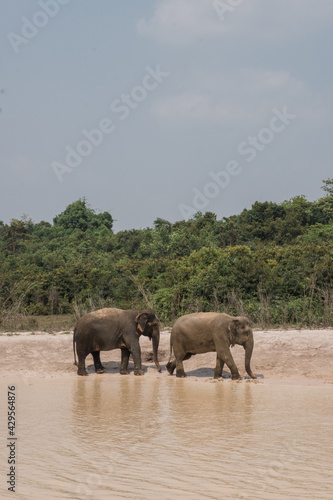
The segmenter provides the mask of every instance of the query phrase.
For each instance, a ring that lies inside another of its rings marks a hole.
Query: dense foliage
[[[84,200],[78,200],[67,207],[64,212],[54,218],[53,225],[44,221],[35,223],[25,216],[20,220],[12,219],[9,225],[0,222],[0,312],[16,307],[30,314],[59,314],[73,311],[73,305],[89,303],[96,307],[113,306],[124,308],[154,307],[164,322],[170,322],[182,314],[197,311],[220,311],[249,315],[255,323],[263,325],[293,324],[298,326],[331,325],[333,320],[333,181],[328,179],[324,184],[325,196],[311,203],[302,195],[280,204],[269,202],[257,202],[240,214],[219,220],[210,212],[196,214],[191,220],[172,223],[157,217],[153,228],[123,231],[113,234],[113,217],[107,212],[97,214]]]

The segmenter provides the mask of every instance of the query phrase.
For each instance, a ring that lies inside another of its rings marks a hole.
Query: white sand
[[[333,384],[333,329],[321,330],[274,330],[254,332],[255,342],[251,365],[253,371],[258,377],[258,383],[267,383]],[[0,377],[10,378],[16,375],[20,377],[56,377],[61,376],[76,377],[76,368],[73,364],[72,334],[61,332],[50,334],[42,332],[0,333],[1,364]],[[152,346],[150,340],[142,336],[140,340],[142,351],[143,368],[146,372],[145,377],[171,377],[164,368],[169,356],[169,344],[170,330],[163,330],[161,334],[159,357],[163,372],[158,374],[152,359]],[[216,353],[209,353],[194,356],[184,363],[188,381],[211,381],[215,365]],[[95,375],[91,355],[86,360],[87,371],[95,376],[119,376],[120,360],[121,355],[120,350],[101,352],[101,359],[106,368],[105,375]],[[240,346],[235,346],[231,351],[241,374],[246,375],[244,368],[244,349]],[[225,366],[224,377],[230,376]],[[130,361],[130,370],[133,370],[133,365]],[[134,376],[132,371],[129,376]]]

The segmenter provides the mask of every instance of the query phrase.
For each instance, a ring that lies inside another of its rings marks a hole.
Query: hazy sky
[[[52,219],[69,204],[84,196],[95,210],[109,211],[116,220],[115,230],[150,227],[158,216],[172,222],[189,217],[198,210],[215,212],[219,218],[239,213],[257,200],[280,202],[302,193],[311,201],[321,196],[322,180],[333,177],[332,161],[333,153],[332,119],[333,113],[332,57],[333,37],[333,0],[327,0],[62,0],[1,0],[0,5],[0,106],[1,170],[0,193],[0,220],[6,221],[27,214],[36,222]]]

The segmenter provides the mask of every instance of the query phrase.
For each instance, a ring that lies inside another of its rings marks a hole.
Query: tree
[[[67,208],[59,215],[55,217],[53,221],[55,226],[61,227],[66,230],[73,231],[78,229],[84,232],[90,229],[94,230],[106,226],[111,232],[113,225],[113,217],[107,212],[105,212],[98,214],[88,206],[85,199],[83,198],[67,206]]]
[[[161,229],[165,228],[166,231],[170,233],[171,231],[172,224],[168,221],[164,219],[160,218],[156,218],[154,222],[154,228],[157,229]]]
[[[249,315],[253,321],[259,323],[268,318],[271,323],[328,324],[333,322],[333,180],[324,181],[327,195],[311,203],[302,195],[279,204],[271,202],[257,202],[240,214],[218,220],[213,212],[198,213],[190,220],[173,223],[161,218],[155,219],[153,228],[127,230],[112,234],[113,218],[108,212],[97,213],[82,199],[70,204],[62,213],[55,217],[53,225],[43,221],[36,223],[25,217],[20,220],[12,219],[9,225],[0,222],[0,310],[9,312],[17,304],[21,311],[30,314],[43,314],[71,312],[75,300],[83,305],[92,301],[101,307],[142,308],[150,301],[164,321],[169,321],[181,315],[199,310],[206,311],[218,310],[229,313]]]
[[[2,227],[2,231],[3,237],[6,243],[7,247],[13,254],[16,253],[23,243],[30,238],[30,235],[33,227],[33,223],[31,219],[24,215],[21,220],[15,219],[11,219],[10,226],[6,225]]]
[[[322,181],[324,184],[325,185],[320,188],[327,193],[327,196],[329,196],[333,195],[333,178],[328,179]]]

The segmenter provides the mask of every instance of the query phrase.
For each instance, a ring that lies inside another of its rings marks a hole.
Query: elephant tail
[[[171,361],[172,357],[172,342],[171,333],[170,335],[170,352],[169,356],[168,365]]]
[[[76,328],[74,328],[73,337],[73,347],[74,361],[74,365],[78,366],[77,360],[76,357],[75,342],[75,338]]]

